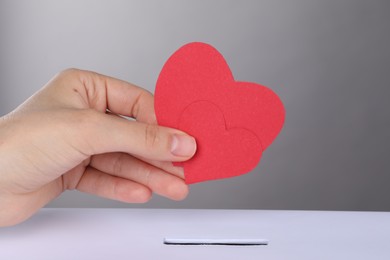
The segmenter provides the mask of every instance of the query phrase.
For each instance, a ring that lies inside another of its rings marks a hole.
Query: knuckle
[[[78,74],[79,72],[80,74],[80,70],[75,68],[68,68],[64,70],[63,70],[60,72],[58,74],[59,77],[71,77]]]
[[[145,138],[144,143],[145,141],[145,147],[152,150],[156,148],[157,147],[159,142],[160,142],[159,137],[159,130],[160,132],[158,125],[147,124],[145,128]]]
[[[129,111],[131,111],[134,117],[137,118],[142,112],[143,107],[145,106],[145,102],[149,100],[153,100],[153,95],[149,92],[145,90],[142,90],[136,98],[134,102],[132,102],[130,100],[126,102],[131,102],[127,105],[130,107]]]
[[[144,181],[143,179],[143,184],[148,187],[152,186],[151,185],[152,172],[153,170],[152,166],[146,165],[144,169],[143,170],[144,172],[143,173]]]
[[[101,115],[96,111],[92,109],[81,109],[69,114],[68,119],[63,123],[67,126],[62,127],[63,131],[67,131],[63,134],[68,137],[69,142],[75,149],[77,148],[82,154],[87,155],[85,154],[91,155],[95,153],[91,141],[91,137],[95,135],[96,129],[100,129],[101,119]]]
[[[125,154],[121,153],[120,153],[115,160],[113,164],[113,169],[112,171],[114,176],[120,176],[121,171],[122,172],[124,160],[125,160]]]

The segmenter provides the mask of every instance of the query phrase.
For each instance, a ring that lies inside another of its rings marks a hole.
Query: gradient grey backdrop
[[[264,154],[260,165],[251,173],[242,177],[193,185],[189,196],[184,202],[172,202],[156,196],[147,205],[128,205],[94,197],[74,191],[68,192],[48,206],[57,207],[133,207],[218,208],[296,209],[355,210],[390,210],[390,171],[389,163],[390,131],[390,50],[390,1],[327,0],[206,1],[18,1],[0,1],[0,114],[6,114],[46,83],[55,73],[69,67],[88,69],[129,81],[153,91],[158,74],[165,60],[180,46],[191,41],[202,41],[212,44],[222,52],[230,65],[236,79],[261,83],[275,90],[284,102],[287,113],[285,127],[273,145]]]

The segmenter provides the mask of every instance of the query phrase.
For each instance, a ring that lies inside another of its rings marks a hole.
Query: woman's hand
[[[188,160],[195,154],[196,146],[195,139],[178,130],[157,126],[155,117],[153,96],[147,91],[128,83],[92,72],[71,69],[58,74],[43,88],[14,111],[0,119],[0,226],[13,225],[26,219],[43,206],[67,189],[73,189],[125,202],[140,203],[148,201],[153,192],[174,200],[180,200],[186,197],[189,189],[184,182],[182,169],[173,166],[171,162]],[[135,120],[124,119],[123,116],[134,118]]]

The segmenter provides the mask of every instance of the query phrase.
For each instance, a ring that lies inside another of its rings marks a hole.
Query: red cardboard
[[[185,179],[186,183],[190,184],[198,182],[237,176],[251,171],[259,162],[263,151],[269,146],[279,133],[284,123],[285,111],[282,103],[278,96],[269,88],[255,83],[235,81],[229,67],[221,54],[213,47],[204,43],[196,42],[185,45],[175,52],[167,61],[163,67],[157,81],[155,93],[155,108],[158,124],[165,126],[179,129],[195,137],[198,149],[193,158],[187,161],[177,164],[184,167]]]

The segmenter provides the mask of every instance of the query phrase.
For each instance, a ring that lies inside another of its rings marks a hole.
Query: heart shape
[[[260,141],[255,134],[250,131],[243,128],[235,128],[227,129],[224,116],[221,110],[214,104],[208,101],[200,101],[191,104],[183,112],[180,119],[178,128],[193,136],[198,136],[197,141],[197,155],[191,160],[184,163],[187,183],[194,183],[204,181],[204,176],[208,176],[211,179],[217,179],[237,176],[244,172],[247,172],[257,165],[261,156],[262,150]],[[238,163],[225,163],[228,162],[239,162],[246,161],[246,164]],[[207,116],[202,112],[207,110]],[[203,174],[188,174],[191,173],[201,173]],[[207,132],[203,131],[207,128]]]
[[[269,146],[279,133],[284,123],[285,111],[282,103],[278,96],[269,88],[255,83],[235,81],[229,67],[221,54],[214,48],[208,44],[196,42],[185,45],[175,52],[164,65],[157,81],[155,93],[155,107],[158,124],[165,126],[180,129],[190,134],[196,138],[198,149],[193,158],[180,164],[184,169],[186,183],[191,183],[237,176],[248,172],[254,168],[259,161],[263,151]]]

